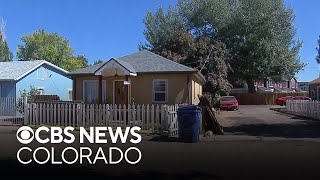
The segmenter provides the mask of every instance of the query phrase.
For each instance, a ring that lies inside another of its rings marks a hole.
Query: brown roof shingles
[[[320,77],[310,82],[309,85],[316,84],[320,84]]]

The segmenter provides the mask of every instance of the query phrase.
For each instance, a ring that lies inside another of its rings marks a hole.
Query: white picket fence
[[[316,119],[320,120],[320,101],[315,101],[297,100],[288,100],[286,103],[286,107],[287,111],[297,115],[299,115]]]
[[[0,97],[0,125],[22,125],[24,116],[24,103],[25,103],[22,98],[20,101],[14,97]]]
[[[118,127],[139,126],[143,130],[153,130],[151,131],[165,130],[169,131],[170,135],[176,135],[178,130],[177,111],[178,105],[110,105],[107,104],[103,105],[98,105],[77,103],[73,103],[37,103],[27,104],[25,108],[25,124],[36,125],[66,126],[80,127],[103,126]]]

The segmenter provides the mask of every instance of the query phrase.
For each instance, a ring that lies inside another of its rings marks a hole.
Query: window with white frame
[[[40,68],[42,69],[37,69],[36,74],[37,72],[37,79],[39,80],[43,80],[48,77],[48,72],[46,68]]]
[[[97,80],[86,80],[84,81],[83,82],[83,99],[84,103],[89,104],[98,104],[99,102],[99,81]],[[106,81],[104,80],[102,84],[102,103],[106,103]]]
[[[165,80],[157,79],[155,80],[153,80],[153,102],[156,103],[167,103],[168,91],[168,80],[164,79]]]

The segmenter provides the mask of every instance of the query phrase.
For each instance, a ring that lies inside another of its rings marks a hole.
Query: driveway
[[[224,130],[227,135],[243,135],[263,137],[271,137],[294,138],[307,138],[315,140],[315,138],[320,141],[320,121],[307,118],[290,115],[282,113],[272,110],[270,110],[271,106],[256,106],[244,105],[240,107],[240,111],[224,111],[217,113],[217,117]]]

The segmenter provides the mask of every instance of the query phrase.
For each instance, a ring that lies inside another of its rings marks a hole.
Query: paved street
[[[164,139],[159,139],[155,136],[143,136],[143,140],[138,146],[142,153],[142,159],[140,163],[134,166],[123,163],[119,165],[43,165],[18,165],[16,158],[16,152],[21,145],[17,142],[15,135],[17,127],[0,127],[0,168],[2,172],[13,177],[23,176],[24,177],[47,176],[59,178],[59,177],[82,178],[98,179],[105,178],[120,178],[137,177],[141,179],[251,179],[319,179],[320,175],[318,172],[320,159],[320,144],[318,140],[319,136],[318,132],[313,132],[318,130],[319,126],[316,122],[305,119],[281,114],[270,110],[265,106],[242,106],[240,111],[232,112],[223,112],[218,115],[219,120],[224,127],[226,135],[205,138],[201,137],[201,142],[197,144],[187,144],[176,142],[176,138]],[[75,143],[71,145],[76,148],[82,146],[89,146],[93,149],[97,149],[99,146],[106,148],[113,146],[124,148],[129,144],[116,144],[92,145]],[[67,146],[66,144],[54,145],[58,152]],[[30,146],[33,149],[41,145],[33,142]],[[20,173],[15,173],[18,168]],[[52,145],[45,145],[46,148]],[[61,155],[56,152],[56,156]]]
[[[250,136],[269,139],[274,138],[275,140],[283,138],[311,140],[314,141],[320,141],[320,121],[314,120],[307,118],[301,117],[285,114],[271,110],[270,109],[271,106],[244,106],[240,106],[240,111],[224,111],[217,114],[217,117],[227,135],[241,135]]]

